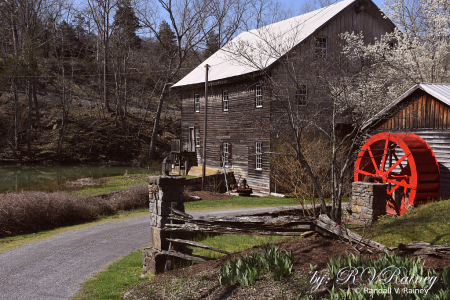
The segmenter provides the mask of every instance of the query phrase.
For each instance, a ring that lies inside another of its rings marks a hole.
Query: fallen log
[[[450,254],[450,246],[448,245],[432,245],[432,244],[421,241],[417,242],[413,242],[408,244],[399,243],[397,247],[394,249],[397,249],[401,251],[411,253],[414,255],[433,255],[446,254]]]
[[[210,250],[221,253],[226,254],[232,254],[232,253],[216,248],[200,243],[192,241],[180,239],[176,239],[168,238],[165,240],[177,243],[184,244],[188,245],[205,249]]]
[[[351,243],[355,243],[360,245],[364,247],[376,248],[380,250],[387,251],[392,251],[392,249],[386,246],[366,238],[349,230],[342,226],[337,224],[326,215],[325,214],[321,214],[318,219],[313,222],[316,226],[316,231],[318,227],[319,228],[327,233],[346,240]]]

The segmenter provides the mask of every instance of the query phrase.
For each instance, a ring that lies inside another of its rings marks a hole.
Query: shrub
[[[59,193],[28,192],[0,194],[0,236],[11,235],[30,232],[34,232],[93,220],[100,216],[110,215],[115,213],[120,210],[127,210],[140,208],[144,208],[148,206],[148,187],[145,185],[140,185],[109,194],[99,197],[83,197],[68,193],[58,192]]]

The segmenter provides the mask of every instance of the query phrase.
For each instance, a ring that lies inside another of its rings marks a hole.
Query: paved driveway
[[[89,276],[102,269],[105,265],[152,242],[148,217],[138,217],[129,220],[105,223],[86,228],[65,233],[44,241],[26,245],[7,251],[0,255],[0,299],[11,300],[25,299],[30,300],[40,300],[67,299],[75,295],[79,287],[79,283]],[[280,208],[266,208],[234,209],[228,210],[201,212],[187,212],[194,216],[209,215],[221,216],[268,211],[273,211]]]

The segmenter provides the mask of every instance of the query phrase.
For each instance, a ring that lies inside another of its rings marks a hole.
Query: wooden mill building
[[[450,84],[422,83],[414,86],[401,96],[372,118],[371,129],[371,133],[388,132],[392,133],[405,132],[411,132],[421,137],[426,141],[433,151],[439,164],[440,176],[440,189],[439,194],[442,196],[450,196]]]
[[[208,108],[206,152],[208,168],[222,169],[223,163],[236,174],[246,178],[250,186],[257,191],[270,192],[270,158],[263,153],[270,152],[277,137],[271,133],[276,106],[272,100],[274,91],[266,87],[267,78],[283,87],[288,77],[282,60],[297,51],[303,53],[302,74],[310,76],[308,66],[324,64],[334,53],[340,53],[342,41],[339,35],[345,32],[363,32],[366,44],[372,42],[387,32],[392,32],[395,26],[371,0],[345,0],[318,10],[260,28],[242,33],[171,87],[180,93],[182,107],[182,151],[196,152],[197,164],[201,165],[202,142],[205,104],[205,65],[209,65]],[[291,97],[299,111],[306,111],[314,106],[327,106],[327,101],[314,96],[318,89],[313,77],[290,88],[287,84],[284,92],[287,97]]]

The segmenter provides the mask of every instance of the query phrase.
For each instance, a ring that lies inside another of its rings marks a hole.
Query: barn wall
[[[264,153],[270,151],[270,134],[269,130],[270,118],[270,104],[268,92],[263,88],[263,108],[256,108],[255,86],[260,83],[258,79],[247,78],[239,82],[211,86],[208,95],[208,114],[206,151],[208,168],[223,169],[221,162],[222,151],[220,146],[225,142],[231,144],[231,153],[229,157],[229,169],[234,170],[237,178],[241,177],[247,179],[249,185],[256,191],[269,192],[270,184],[270,164],[268,155],[262,155],[262,170],[256,170],[255,143],[261,141]],[[201,140],[203,136],[204,116],[204,87],[200,87],[182,91],[182,139],[183,147],[187,147],[189,140],[189,127],[196,127],[200,129]],[[223,111],[222,91],[228,90],[229,104],[229,111]],[[194,112],[194,96],[197,92],[200,96],[200,113]],[[196,149],[198,160],[198,165],[201,165],[202,146]]]

